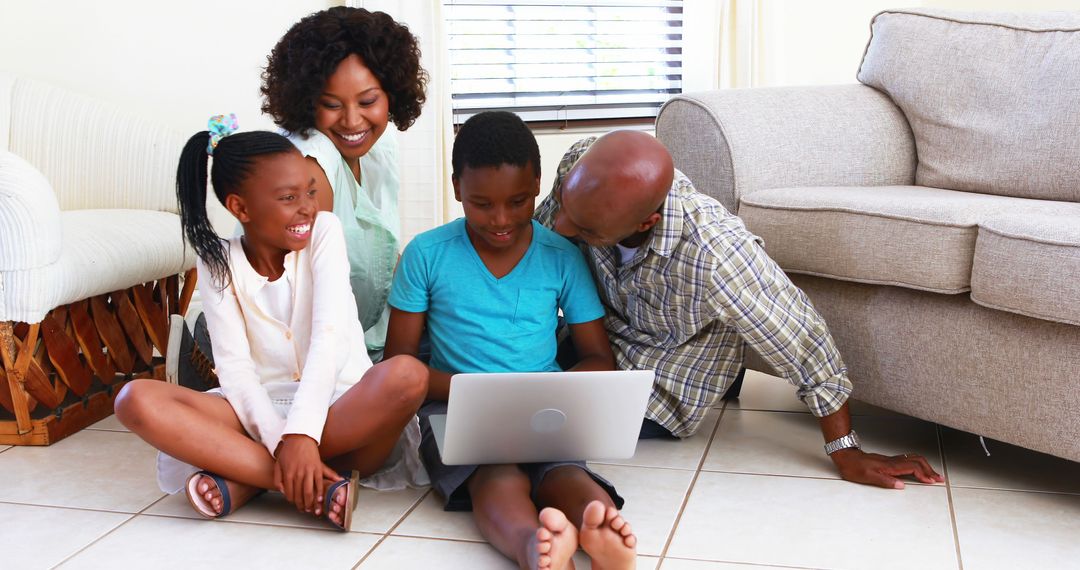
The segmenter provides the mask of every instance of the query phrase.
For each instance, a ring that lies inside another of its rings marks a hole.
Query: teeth
[[[363,139],[366,133],[366,132],[355,134],[341,134],[340,136],[346,140],[350,142],[357,142]]]
[[[291,226],[286,229],[291,232],[300,234],[307,233],[310,229],[310,224],[302,224],[304,225]]]

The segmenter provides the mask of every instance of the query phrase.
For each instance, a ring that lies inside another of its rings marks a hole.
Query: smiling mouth
[[[291,233],[295,236],[301,238],[306,237],[310,233],[311,229],[311,223],[305,223],[286,227],[286,230]]]
[[[350,133],[348,134],[335,131],[334,133],[341,139],[350,145],[357,145],[362,143],[367,137],[371,130],[366,130],[355,133]]]

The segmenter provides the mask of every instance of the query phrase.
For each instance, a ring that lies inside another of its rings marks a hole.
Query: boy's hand
[[[324,480],[336,481],[341,477],[322,462],[316,442],[308,436],[300,434],[286,434],[277,448],[274,475],[275,485],[298,509],[318,516],[322,514],[322,502],[324,490]]]

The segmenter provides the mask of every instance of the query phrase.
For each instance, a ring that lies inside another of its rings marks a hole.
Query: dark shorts
[[[472,502],[466,483],[479,466],[475,465],[450,466],[443,464],[428,417],[433,415],[446,413],[447,406],[445,402],[429,401],[422,406],[418,412],[421,434],[420,455],[430,477],[432,486],[445,500],[444,511],[472,511]],[[613,485],[605,479],[589,469],[584,462],[547,462],[518,464],[519,468],[526,474],[531,483],[532,499],[536,503],[536,492],[546,475],[555,468],[567,466],[577,467],[585,471],[610,497],[617,508],[621,509],[625,501],[616,491]]]

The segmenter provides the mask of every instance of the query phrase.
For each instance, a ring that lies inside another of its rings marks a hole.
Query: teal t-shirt
[[[394,277],[389,304],[405,312],[425,312],[432,353],[430,367],[452,373],[475,372],[540,372],[561,370],[555,360],[557,345],[555,335],[560,307],[568,323],[577,324],[603,318],[604,311],[586,262],[576,246],[533,220],[532,240],[525,254],[512,271],[497,280],[486,267],[467,236],[464,217],[416,236],[405,249]]]

